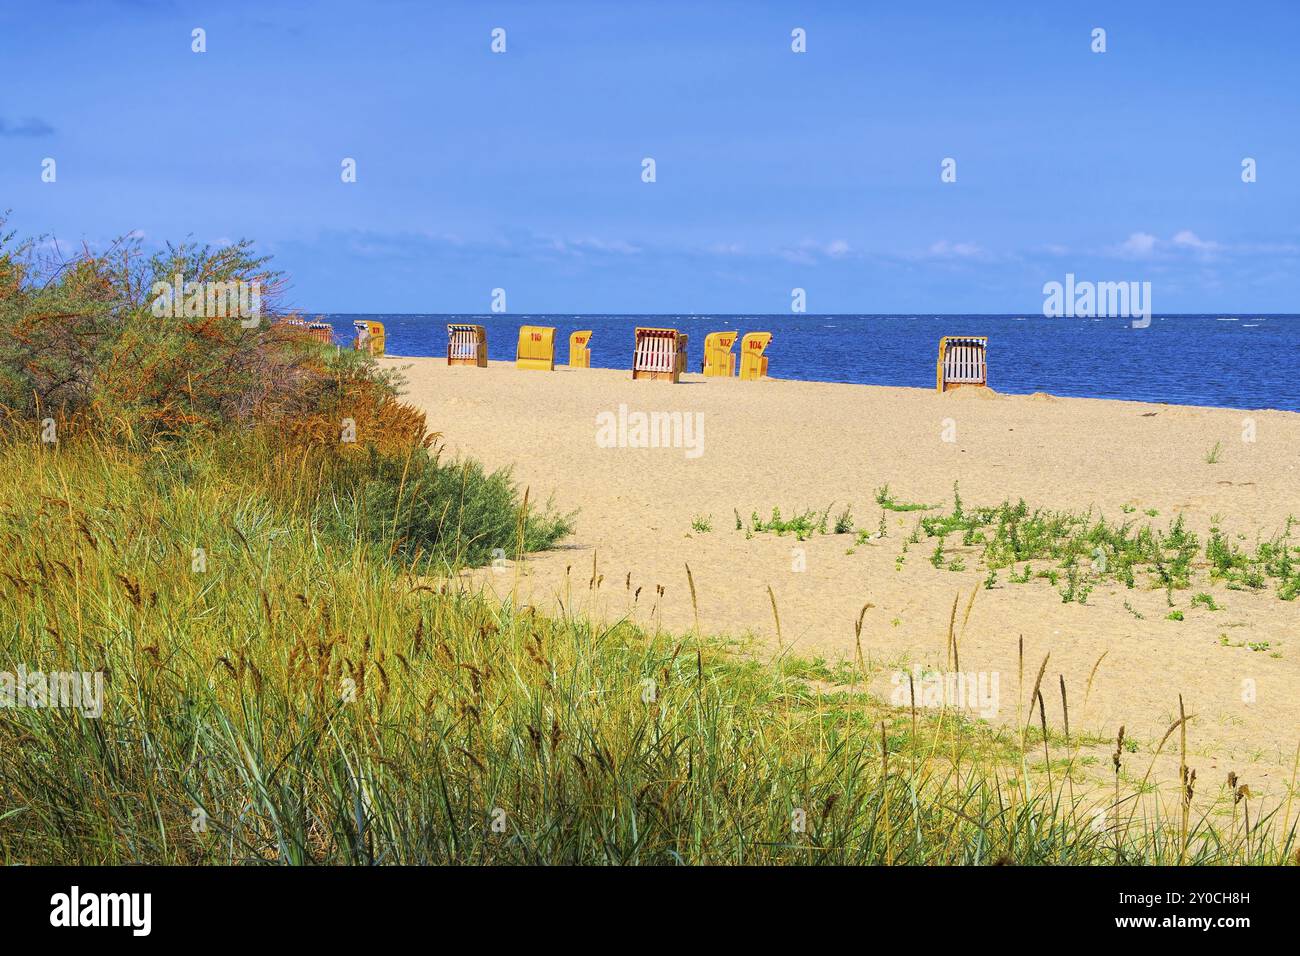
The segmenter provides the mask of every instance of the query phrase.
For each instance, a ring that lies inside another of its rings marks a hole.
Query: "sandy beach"
[[[933,542],[924,538],[897,561],[920,512],[883,512],[874,495],[886,483],[895,500],[951,507],[954,481],[967,508],[1023,498],[1031,508],[1096,512],[1165,529],[1178,514],[1204,542],[1213,520],[1247,550],[1276,534],[1300,507],[1300,415],[961,390],[943,396],[926,390],[775,380],[744,382],[687,374],[679,385],[631,380],[628,371],[558,367],[553,373],[515,370],[513,363],[450,369],[442,359],[388,357],[381,364],[404,370],[407,399],[425,411],[451,454],[472,456],[493,467],[509,466],[535,502],[552,496],[559,510],[578,510],[575,533],[563,548],[528,558],[524,568],[475,572],[474,583],[555,613],[562,603],[609,622],[627,615],[643,624],[687,632],[695,623],[685,566],[694,574],[700,629],[751,639],[759,654],[779,647],[768,587],[779,609],[782,653],[834,662],[854,660],[854,624],[868,602],[860,642],[874,675],[871,690],[888,700],[891,674],[917,665],[943,669],[952,602],[960,594],[959,623],[972,591],[977,593],[960,648],[961,671],[999,673],[1002,699],[993,723],[1016,723],[1020,637],[1030,684],[1046,654],[1047,721],[1062,724],[1058,677],[1069,687],[1071,730],[1112,739],[1120,725],[1150,751],[1177,717],[1179,693],[1193,714],[1188,743],[1205,786],[1216,788],[1230,769],[1262,793],[1284,793],[1300,736],[1300,602],[1280,600],[1273,586],[1257,592],[1226,589],[1198,571],[1190,589],[1173,594],[1184,620],[1171,620],[1164,590],[1102,581],[1083,603],[1066,603],[1048,580],[1008,583],[1006,570],[990,589],[975,546],[960,571],[931,566]],[[602,447],[601,429],[639,412],[681,412],[703,426],[685,448]],[[872,540],[855,544],[854,535],[814,534],[806,540],[736,529],[736,516],[831,509],[832,520],[847,505]],[[1189,604],[1197,592],[1211,593],[1218,610]],[[1096,745],[1098,773],[1110,772],[1104,746]],[[693,529],[695,518],[707,518],[711,531]],[[1218,443],[1218,462],[1205,460]]]

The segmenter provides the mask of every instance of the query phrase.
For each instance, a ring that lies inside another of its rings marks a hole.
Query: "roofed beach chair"
[[[487,349],[486,330],[482,325],[460,324],[449,324],[447,328],[449,337],[447,355],[448,366],[458,365],[481,367],[487,367]]]
[[[356,335],[354,342],[354,348],[361,351],[366,351],[375,356],[382,356],[385,352],[385,330],[383,324],[377,321],[367,320],[354,320],[353,325]]]
[[[569,368],[590,368],[590,350],[588,346],[593,332],[590,330],[574,331],[569,338]]]
[[[737,338],[736,331],[707,333],[704,344],[704,352],[701,371],[707,377],[723,376],[729,377],[735,374],[735,356],[731,350]]]
[[[678,382],[685,362],[687,336],[674,329],[650,328],[637,327],[635,331],[632,379],[646,379]]]
[[[297,317],[285,317],[276,321],[275,325],[302,334],[308,338],[328,345],[333,343],[333,327],[327,323],[318,321],[309,322]]]
[[[937,390],[941,393],[960,387],[987,387],[986,353],[988,336],[945,336],[940,339],[937,366]]]
[[[518,339],[516,363],[517,368],[539,370],[553,371],[555,366],[554,349],[555,327],[521,326]]]
[[[752,381],[767,377],[768,369],[768,358],[763,354],[772,340],[772,333],[766,332],[752,332],[745,335],[741,342],[741,354],[740,379]]]

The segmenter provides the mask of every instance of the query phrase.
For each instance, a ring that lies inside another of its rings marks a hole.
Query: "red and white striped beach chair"
[[[632,378],[677,382],[685,363],[687,337],[674,329],[648,328],[638,327],[635,332]]]

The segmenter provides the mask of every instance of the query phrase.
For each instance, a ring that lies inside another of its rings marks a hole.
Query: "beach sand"
[[[631,380],[629,371],[557,368],[553,373],[516,370],[512,363],[450,369],[442,359],[389,357],[381,364],[404,370],[407,399],[425,411],[451,454],[472,456],[493,467],[510,466],[535,503],[552,497],[560,511],[578,509],[575,534],[561,549],[528,557],[523,568],[474,572],[474,583],[554,614],[562,602],[604,621],[627,618],[685,633],[695,625],[685,566],[693,572],[701,630],[753,638],[757,654],[777,652],[770,587],[779,610],[782,653],[834,662],[855,660],[854,626],[865,603],[862,654],[877,669],[870,689],[888,701],[893,672],[916,665],[945,669],[948,625],[958,595],[958,628],[972,590],[978,590],[960,648],[960,671],[999,673],[1001,702],[993,723],[1015,724],[1045,655],[1050,654],[1043,682],[1049,725],[1061,728],[1060,675],[1069,689],[1071,731],[1112,739],[1121,724],[1148,754],[1177,717],[1180,693],[1190,714],[1189,749],[1203,789],[1215,790],[1232,769],[1256,792],[1284,793],[1300,737],[1300,601],[1280,601],[1274,586],[1254,594],[1206,583],[1203,571],[1173,600],[1186,619],[1171,622],[1164,590],[1102,582],[1083,603],[1066,603],[1047,579],[1013,585],[1003,569],[995,587],[986,590],[978,550],[948,539],[949,550],[967,554],[962,572],[934,568],[928,560],[936,542],[924,538],[896,562],[919,513],[881,512],[874,491],[887,483],[894,499],[951,507],[954,481],[967,508],[1022,498],[1032,508],[1099,512],[1164,528],[1180,513],[1204,544],[1213,517],[1249,551],[1300,512],[1300,415],[959,390],[945,395],[918,389],[774,380],[744,382],[687,374],[679,385]],[[704,438],[698,455],[684,448],[607,448],[597,446],[597,415],[617,414],[621,403],[630,411],[701,413]],[[814,535],[805,541],[735,530],[735,516],[831,508],[831,522],[847,503],[859,528],[876,532],[884,513],[887,535],[856,546],[852,535]],[[1107,745],[1093,747],[1099,777],[1111,773]],[[1208,591],[1222,610],[1189,606],[1198,591]],[[1018,688],[1018,641],[1023,637],[1026,687]],[[1157,775],[1177,774],[1177,757],[1162,759]],[[691,529],[696,516],[712,516],[710,533]],[[1217,442],[1221,460],[1205,462]],[[1148,757],[1133,758],[1139,777]]]

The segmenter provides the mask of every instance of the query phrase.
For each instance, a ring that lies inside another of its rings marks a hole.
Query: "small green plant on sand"
[[[1081,604],[1085,604],[1093,586],[1085,580],[1082,570],[1076,560],[1070,560],[1066,566],[1066,586],[1060,592],[1063,603],[1070,603],[1076,601]]]
[[[800,541],[806,540],[814,533],[820,531],[825,534],[825,514],[820,515],[811,509],[796,513],[793,517],[787,519],[783,516],[779,507],[773,507],[770,518],[763,520],[756,510],[751,514],[751,530],[755,533],[773,533],[780,537],[791,533]]]
[[[896,501],[891,495],[887,483],[876,490],[875,501],[883,508],[890,511],[903,512],[930,510],[935,506],[918,503],[902,502]]]
[[[834,534],[850,534],[854,529],[854,521],[850,505],[846,505],[842,512],[836,517],[834,528]]]
[[[1164,529],[1128,518],[1116,523],[1091,510],[1076,512],[1030,509],[1023,500],[973,508],[963,502],[956,486],[950,512],[920,516],[916,530],[943,545],[948,536],[960,533],[963,546],[981,548],[980,561],[989,569],[1009,568],[1011,583],[1026,583],[1033,572],[1028,562],[1046,562],[1049,567],[1034,574],[1056,585],[1062,572],[1067,580],[1063,601],[1085,603],[1089,592],[1101,581],[1114,581],[1130,589],[1143,585],[1164,590],[1172,608],[1174,592],[1190,588],[1194,579],[1219,580],[1232,590],[1260,590],[1273,585],[1279,598],[1290,602],[1300,596],[1300,544],[1293,534],[1296,519],[1289,517],[1282,528],[1267,540],[1256,541],[1253,552],[1240,547],[1223,532],[1219,516],[1215,516],[1205,546],[1179,513]],[[1212,609],[1202,598],[1194,604]],[[931,563],[942,568],[936,557]]]

